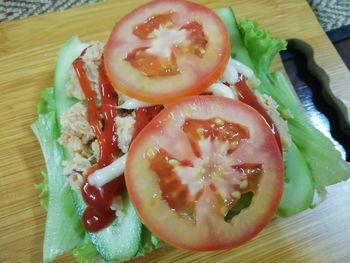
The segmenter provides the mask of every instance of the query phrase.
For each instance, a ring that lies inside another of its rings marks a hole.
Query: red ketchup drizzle
[[[275,124],[271,118],[267,113],[265,110],[258,101],[255,95],[254,94],[247,85],[245,81],[242,76],[241,74],[239,77],[239,82],[235,84],[236,89],[238,94],[239,100],[249,105],[259,112],[264,118],[270,127],[272,132],[274,135],[277,143],[279,147],[281,154],[282,152],[282,148],[280,136]]]
[[[86,230],[90,232],[97,232],[112,223],[116,216],[114,212],[110,207],[114,198],[120,195],[125,186],[124,177],[120,176],[99,188],[88,183],[88,176],[96,170],[103,168],[111,163],[118,146],[116,128],[114,124],[114,119],[117,115],[116,108],[117,95],[112,86],[108,81],[102,62],[99,68],[99,89],[101,96],[101,111],[96,103],[96,96],[91,87],[86,71],[84,67],[85,63],[82,59],[85,50],[82,55],[73,62],[73,66],[83,91],[87,100],[87,115],[89,123],[99,143],[100,157],[98,163],[91,167],[85,176],[83,185],[81,189],[82,196],[87,205],[82,217],[82,222]],[[101,121],[99,116],[102,116]]]
[[[149,122],[162,110],[162,106],[160,105],[153,105],[155,106],[143,107],[135,109],[136,120],[135,125],[133,138],[137,137],[136,136]]]

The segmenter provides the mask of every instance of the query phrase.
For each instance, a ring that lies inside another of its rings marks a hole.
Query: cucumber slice
[[[82,51],[89,45],[81,42],[77,37],[72,37],[60,50],[57,58],[55,71],[54,76],[54,82],[56,102],[57,116],[58,124],[62,114],[70,108],[77,100],[70,98],[67,96],[65,84],[66,84],[69,78],[69,71],[72,64],[75,59],[81,55]]]
[[[107,261],[116,260],[126,260],[130,259],[136,255],[139,249],[141,241],[141,231],[142,225],[136,214],[136,213],[125,191],[123,195],[123,201],[124,213],[123,217],[119,217],[108,227],[96,233],[87,233],[91,241],[95,246],[100,255]],[[72,191],[75,204],[78,215],[81,217],[86,207],[86,205],[81,196],[80,192]]]
[[[97,233],[88,233],[88,236],[98,251],[105,260],[126,260],[131,258],[136,255],[140,246],[141,238],[141,223],[130,201],[125,193],[123,197],[124,205],[124,210],[125,216],[122,218],[118,217],[110,226]],[[69,71],[72,63],[88,45],[88,44],[80,42],[77,37],[73,37],[68,41],[60,51],[57,59],[54,84],[55,82],[55,89],[57,113],[58,120],[60,120],[61,115],[73,104],[78,101],[67,96],[65,84],[68,80],[69,76]],[[86,206],[79,192],[71,191],[72,193],[77,213],[81,217]],[[70,156],[69,153],[65,149],[64,158],[69,160]]]
[[[231,46],[231,57],[238,60],[251,68],[254,68],[250,57],[241,37],[241,33],[240,33],[235,15],[233,9],[230,7],[224,7],[226,8],[217,9],[216,12],[223,22],[229,34]]]
[[[313,197],[314,193],[314,185],[309,167],[308,167],[306,162],[299,150],[293,142],[292,144],[287,150],[284,157],[285,169],[285,179],[283,195],[279,205],[278,211],[278,215],[283,217],[287,217],[298,213],[312,206]]]

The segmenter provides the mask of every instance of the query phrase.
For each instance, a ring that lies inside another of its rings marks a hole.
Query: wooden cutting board
[[[110,1],[0,25],[0,194],[0,262],[42,262],[42,248],[45,219],[45,210],[39,206],[38,192],[33,185],[41,180],[39,175],[44,166],[43,158],[38,144],[29,127],[36,117],[36,106],[42,89],[52,85],[55,59],[59,48],[71,36],[78,35],[83,41],[98,40],[105,40],[115,22],[123,15],[144,1],[130,0],[126,1]],[[350,262],[350,207],[350,182],[329,187],[328,199],[316,208],[287,219],[276,219],[256,238],[247,244],[235,250],[212,253],[190,253],[167,247],[134,261],[147,262],[316,262]],[[246,1],[242,0],[228,1],[215,1],[201,0],[202,3],[212,8],[223,7],[229,5],[233,6],[238,16],[259,20],[263,28],[269,29],[276,37],[302,39],[313,47],[316,60],[329,76],[331,91],[340,100],[345,116],[349,120],[350,104],[350,74],[321,28],[306,2],[302,0],[287,1],[283,0]],[[63,256],[57,262],[73,262],[72,256]],[[282,65],[277,61],[273,68],[282,70]]]

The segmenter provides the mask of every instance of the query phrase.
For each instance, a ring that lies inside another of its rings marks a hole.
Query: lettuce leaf
[[[146,226],[142,225],[142,230],[141,241],[140,246],[138,252],[136,256],[143,256],[152,251],[156,249],[160,246],[162,245],[162,241],[155,236],[152,232],[148,230]]]
[[[268,71],[274,57],[282,50],[286,49],[286,41],[271,37],[268,31],[260,29],[257,22],[243,19],[239,22],[239,26],[245,46],[254,64],[254,69],[255,73],[262,83],[257,89],[261,92],[269,95],[280,105],[279,110],[283,118],[285,110],[289,110],[293,117],[287,117],[288,125],[292,140],[300,150],[308,165],[316,188],[323,187],[346,180],[350,177],[350,165],[346,161],[342,159],[341,155],[330,140],[326,137],[309,122],[305,115],[299,100],[293,88],[285,78],[283,74],[279,72],[269,74]]]
[[[99,254],[94,245],[90,240],[86,234],[86,237],[84,243],[77,247],[73,249],[73,254],[77,262],[80,263],[95,262],[95,260],[99,262],[108,262],[103,260],[103,259]],[[140,246],[137,255],[133,258],[144,256],[148,253],[161,246],[164,243],[161,241],[142,224],[142,234]]]
[[[279,214],[283,216],[290,216],[312,206],[311,201],[314,189],[337,183],[348,179],[350,175],[349,163],[343,160],[331,141],[318,130],[312,126],[307,118],[302,105],[293,88],[281,72],[269,73],[269,69],[274,58],[282,50],[286,49],[287,41],[272,37],[268,31],[259,28],[259,24],[255,21],[251,21],[246,19],[242,19],[237,23],[234,12],[230,7],[216,11],[223,21],[227,29],[230,36],[233,57],[252,68],[255,74],[260,79],[261,84],[258,88],[259,93],[270,95],[279,105],[278,109],[281,115],[288,123],[289,130],[293,143],[292,148],[287,149],[287,155],[285,155],[285,165],[286,169],[285,180],[285,190],[283,194],[283,199],[279,208]],[[241,57],[234,54],[243,54]],[[297,162],[299,167],[294,167]],[[298,198],[294,197],[298,194]],[[294,187],[297,185],[301,187]]]
[[[305,113],[300,101],[292,86],[285,77],[282,72],[274,72],[269,74],[261,75],[262,84],[259,88],[261,92],[268,94],[278,103],[281,116],[287,120],[289,132],[292,138],[293,143],[297,146],[306,161],[311,172],[315,188],[323,187],[341,182],[347,180],[350,176],[350,170],[349,163],[342,159],[341,154],[335,147],[333,143],[316,128],[310,123]],[[285,114],[286,110],[291,113]]]
[[[48,208],[48,174],[46,171],[42,171],[41,174],[42,178],[43,176],[43,180],[41,183],[35,184],[35,187],[36,189],[41,191],[39,194],[39,201],[41,206],[45,208],[46,211]]]
[[[41,199],[41,204],[47,207],[47,214],[44,237],[43,262],[49,262],[53,260],[58,256],[71,251],[75,247],[83,242],[84,234],[80,221],[75,212],[69,186],[66,179],[63,175],[62,159],[63,153],[62,149],[57,140],[59,133],[56,119],[54,91],[51,87],[42,93],[42,100],[39,104],[38,109],[39,114],[37,119],[31,126],[31,127],[39,142],[43,153],[47,169],[47,173],[43,173],[44,177],[44,181],[36,187],[42,191],[40,195]],[[43,197],[48,195],[48,199]]]
[[[37,113],[39,114],[43,114],[55,111],[56,106],[55,101],[55,97],[54,88],[48,88],[44,90],[43,90],[41,94],[41,101],[38,103],[37,108]]]
[[[80,263],[85,263],[90,262],[97,257],[99,257],[99,255],[95,247],[86,234],[86,237],[84,241],[84,243],[77,247],[73,250],[73,254],[76,259],[77,262]]]
[[[279,72],[276,72],[269,75],[269,77],[274,84],[275,89],[281,89],[285,91],[284,95],[289,93],[288,102],[284,96],[276,97],[277,102],[291,110],[293,117],[288,119],[288,127],[294,143],[296,144],[303,155],[311,171],[315,186],[317,188],[323,187],[341,182],[350,178],[350,164],[342,159],[341,153],[337,150],[331,140],[325,136],[309,122],[303,113],[303,109],[298,104],[300,102],[291,85],[285,78],[283,74]]]
[[[255,21],[244,19],[239,20],[239,28],[242,35],[243,42],[245,47],[248,51],[250,58],[253,63],[254,70],[258,75],[267,73],[271,64],[273,60],[280,51],[286,49],[287,44],[286,40],[282,39],[274,38],[270,35],[269,31],[265,30],[259,28],[259,24]]]

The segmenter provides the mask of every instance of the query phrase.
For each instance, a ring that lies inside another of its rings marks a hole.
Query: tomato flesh
[[[125,60],[127,61],[136,69],[148,77],[156,77],[177,75],[181,73],[176,61],[176,55],[178,52],[183,53],[193,52],[197,57],[203,57],[206,51],[206,47],[208,42],[201,24],[195,21],[188,22],[177,31],[178,32],[188,31],[188,43],[181,44],[182,40],[178,41],[180,45],[177,45],[176,40],[171,48],[171,52],[165,57],[160,57],[149,52],[150,46],[140,47],[135,49],[126,56]],[[152,39],[162,37],[166,34],[166,37],[169,38],[169,35],[175,35],[169,32],[167,35],[165,28],[171,28],[175,27],[171,18],[171,13],[168,12],[164,14],[154,15],[150,17],[145,21],[139,25],[134,27],[133,34],[142,39]],[[158,30],[159,27],[163,27],[162,31]]]
[[[147,47],[142,47],[136,49],[129,53],[125,60],[130,62],[132,66],[141,72],[145,75],[149,77],[165,76],[169,76],[179,74],[179,70],[176,63],[176,59],[173,54],[168,58],[160,58],[147,52]]]
[[[211,140],[217,139],[221,141],[228,142],[229,144],[228,154],[232,152],[237,145],[240,139],[249,138],[249,133],[246,128],[234,123],[230,123],[218,117],[208,120],[200,120],[190,119],[186,120],[183,126],[183,132],[187,135],[193,149],[193,151],[197,157],[201,157],[202,153],[198,146],[198,141],[208,138]]]
[[[231,248],[240,245],[253,237],[266,226],[276,211],[283,189],[283,161],[276,142],[270,128],[262,116],[251,107],[241,102],[224,98],[204,95],[182,99],[165,107],[136,137],[130,148],[126,166],[125,177],[129,195],[141,220],[153,232],[163,240],[174,246],[189,250],[201,251]],[[253,194],[250,205],[228,220],[226,216],[246,192]]]
[[[195,21],[190,21],[192,22],[188,22],[183,26],[180,28],[186,30],[190,33],[188,37],[190,42],[190,45],[183,47],[183,49],[193,52],[196,56],[201,57],[203,57],[205,53],[207,48],[208,40],[203,30],[203,26],[199,23]]]
[[[225,154],[230,155],[239,144],[240,140],[249,138],[249,134],[246,128],[234,123],[221,120],[221,118],[214,118],[209,120],[198,120],[192,119],[186,120],[182,128],[184,132],[187,136],[195,155],[203,160],[205,154],[210,156],[201,166],[196,166],[190,161],[183,161],[175,159],[164,149],[160,148],[158,153],[150,161],[150,166],[157,174],[159,178],[160,189],[162,193],[162,197],[168,202],[170,208],[175,210],[180,214],[188,216],[195,214],[193,210],[195,202],[200,199],[206,188],[213,192],[223,188],[220,181],[224,178],[226,182],[230,180],[223,177],[227,176],[231,177],[233,172],[225,173],[223,166],[216,160],[215,155],[218,151],[206,152],[201,152],[200,142],[209,138],[212,144],[214,140],[218,140],[224,143],[229,143],[228,148]],[[225,214],[240,199],[240,194],[255,190],[262,172],[261,164],[244,163],[232,165],[229,169],[237,170],[240,177],[238,181],[234,180],[227,190],[216,196],[220,203],[222,207],[218,206],[218,212]],[[188,175],[188,170],[192,171],[189,174],[194,174],[197,180],[192,182],[196,190],[190,192],[189,187],[183,183]],[[202,184],[200,190],[197,184]]]
[[[144,47],[139,47],[130,52],[125,59],[127,61],[136,69],[146,76],[149,77],[172,76],[180,73],[179,69],[176,62],[176,58],[174,52],[170,52],[169,57],[160,57],[156,55],[149,52],[149,45]],[[173,27],[172,14],[169,12],[165,12],[167,13],[161,14],[153,15],[138,25],[135,26],[132,33],[141,39],[153,39],[157,38],[155,33],[159,27],[165,28],[169,28]]]
[[[171,157],[164,149],[160,149],[158,154],[152,159],[150,163],[150,167],[158,174],[159,178],[159,183],[163,198],[168,202],[170,208],[175,210],[180,213],[190,213],[193,208],[193,202],[194,200],[190,199],[189,190],[187,186],[183,184],[174,171],[172,167],[167,160],[171,159],[176,162],[180,162],[179,161]]]
[[[132,33],[141,39],[149,39],[154,38],[154,35],[152,35],[155,29],[159,28],[160,26],[167,27],[168,27],[174,24],[173,23],[171,16],[171,12],[167,12],[162,14],[153,15],[141,23],[135,26]]]
[[[220,78],[225,68],[229,58],[230,48],[228,33],[219,17],[210,9],[198,4],[180,0],[158,0],[149,3],[136,9],[123,18],[117,23],[110,36],[105,48],[105,65],[107,73],[115,89],[133,98],[143,101],[162,104],[170,102],[180,97],[199,94]]]

